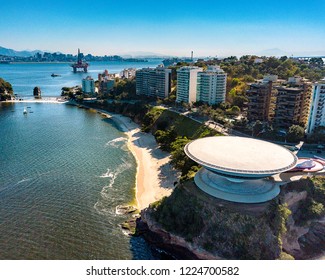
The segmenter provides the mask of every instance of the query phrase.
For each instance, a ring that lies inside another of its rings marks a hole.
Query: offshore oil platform
[[[80,53],[80,49],[78,47],[78,53],[77,62],[70,65],[73,69],[73,72],[76,73],[82,71],[87,72],[87,69],[89,65],[88,63],[82,61],[82,58]]]

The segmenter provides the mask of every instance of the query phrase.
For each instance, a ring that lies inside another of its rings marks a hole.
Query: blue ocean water
[[[86,110],[64,104],[12,103],[0,103],[0,259],[155,259],[147,245],[141,238],[128,237],[118,225],[130,217],[116,211],[116,206],[128,204],[134,200],[134,194],[136,163],[126,144],[126,135],[110,120],[92,110]],[[14,71],[4,72],[1,64],[0,76],[12,83],[15,90],[22,94],[29,95],[30,88],[34,87],[35,83],[44,71],[60,73],[61,64],[53,71],[50,65],[14,65]],[[52,85],[46,84],[51,78],[46,74],[40,85],[49,96],[59,95],[61,85],[73,85],[79,79],[62,78],[62,83],[54,79]],[[27,105],[29,113],[24,116],[23,111]],[[4,65],[9,68],[13,65]]]

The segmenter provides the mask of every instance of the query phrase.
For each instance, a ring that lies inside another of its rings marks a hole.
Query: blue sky
[[[312,54],[321,51],[325,51],[325,0],[303,1],[297,0],[249,1],[203,0],[199,1],[171,0],[116,1],[111,0],[91,1],[84,0],[20,1],[8,1],[0,0],[0,46],[21,50],[27,49],[32,50],[36,49],[74,53],[79,46],[84,53],[90,53],[98,55],[126,54],[138,51],[182,56],[189,55],[192,49],[196,56],[216,56],[251,54],[258,54],[264,50],[276,48],[286,51],[288,54],[299,55],[309,52]]]

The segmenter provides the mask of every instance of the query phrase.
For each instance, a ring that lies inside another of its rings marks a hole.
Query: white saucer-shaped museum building
[[[196,185],[205,192],[215,197],[225,200],[242,203],[260,203],[265,202],[274,198],[279,194],[280,190],[279,183],[276,183],[271,176],[280,173],[287,171],[295,167],[297,163],[297,157],[289,150],[281,146],[265,141],[250,138],[230,136],[218,136],[214,137],[208,137],[195,140],[187,144],[184,149],[187,156],[204,167],[197,172],[194,180]]]

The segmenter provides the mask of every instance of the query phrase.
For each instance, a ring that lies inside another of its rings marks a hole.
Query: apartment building
[[[275,75],[265,76],[261,82],[249,84],[249,89],[245,92],[248,99],[248,105],[247,116],[248,120],[253,121],[259,120],[265,122],[272,122],[274,117],[274,113],[276,104],[276,96],[277,92],[274,86],[277,82],[277,76]]]
[[[140,69],[136,71],[136,95],[143,95],[162,98],[167,98],[171,90],[171,69],[168,69],[161,66],[156,67],[158,68],[146,68]]]
[[[300,77],[291,77],[286,81],[277,79],[276,75],[270,75],[265,77],[262,82],[250,84],[246,93],[249,100],[248,104],[247,117],[250,121],[254,121],[259,120],[265,122],[273,123],[277,128],[287,129],[294,124],[298,124],[306,127],[308,118],[311,93],[311,84]]]
[[[209,66],[207,71],[202,72],[198,72],[197,77],[197,91],[196,100],[204,102],[210,105],[218,104],[225,101],[226,93],[226,88],[227,74],[218,66]]]
[[[323,126],[325,127],[325,82],[320,82],[322,83],[316,83],[313,85],[311,102],[310,111],[307,128],[307,134],[312,134],[318,127]]]
[[[306,127],[308,119],[309,113],[310,102],[311,94],[311,83],[304,81],[299,77],[293,77],[289,78],[288,82],[278,87],[276,87],[277,93],[274,121],[275,126],[279,128],[288,129],[292,125],[296,124],[301,126]]]
[[[94,79],[89,76],[88,76],[82,80],[82,89],[83,93],[94,94],[95,92],[95,86]]]
[[[120,72],[120,76],[121,78],[130,79],[135,77],[136,73],[136,69],[134,68],[126,68],[124,69]]]
[[[179,68],[177,71],[177,87],[176,102],[180,103],[183,102],[187,103],[196,102],[197,100],[197,89],[198,73],[203,71],[203,68],[198,67],[194,66],[186,66]]]

